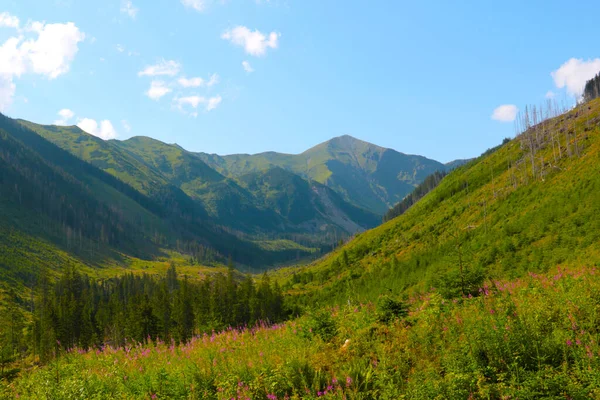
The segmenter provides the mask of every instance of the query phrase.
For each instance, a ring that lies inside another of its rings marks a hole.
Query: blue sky
[[[78,124],[93,134],[121,139],[142,134],[192,150],[221,154],[258,152],[270,150],[296,153],[335,136],[347,134],[376,144],[444,161],[477,155],[515,133],[511,122],[515,110],[544,102],[547,96],[571,103],[586,79],[600,70],[597,22],[600,6],[597,1],[530,1],[457,1],[209,0],[102,0],[5,0],[0,7],[0,108],[6,115],[42,123]]]

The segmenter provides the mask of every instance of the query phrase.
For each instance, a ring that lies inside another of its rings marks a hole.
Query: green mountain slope
[[[378,216],[346,202],[333,190],[316,182],[309,182],[290,172],[278,167],[243,175],[239,179],[242,185],[250,191],[262,204],[267,209],[274,210],[293,225],[292,230],[316,233],[327,231],[337,226],[342,231],[355,233],[361,231],[366,227],[376,226],[380,220]]]
[[[44,126],[20,120],[12,126],[28,133],[20,139],[26,147],[38,142],[53,150],[38,155],[45,160],[60,149],[70,152],[69,159],[81,167],[73,168],[75,175],[88,169],[98,175],[103,170],[102,179],[111,178],[111,185],[128,189],[124,196],[114,192],[114,188],[95,184],[98,179],[87,175],[77,175],[82,185],[86,185],[93,196],[112,207],[112,202],[117,202],[119,211],[132,221],[133,226],[140,224],[156,247],[174,248],[186,252],[197,245],[214,249],[225,257],[230,255],[241,264],[265,267],[312,254],[316,249],[328,248],[339,239],[377,225],[379,218],[342,200],[337,194],[321,185],[312,185],[313,189],[309,190],[309,183],[296,175],[286,172],[268,185],[255,185],[250,189],[247,184],[260,179],[260,175],[269,176],[270,170],[256,172],[253,178],[237,179],[225,177],[204,163],[198,155],[188,152],[176,145],[169,145],[149,138],[139,137],[124,141],[104,141],[88,134],[76,127]],[[273,200],[274,196],[280,201],[289,201],[288,207],[278,207]],[[52,162],[61,162],[61,157],[53,156]],[[145,256],[152,258],[150,250]],[[299,245],[285,241],[290,239]]]
[[[374,145],[346,135],[332,139],[297,155],[293,155],[270,152],[253,155],[240,154],[227,156],[199,153],[203,160],[222,174],[236,177],[252,171],[262,170],[276,165],[306,178],[324,184],[342,195],[345,200],[381,216],[391,207],[398,202],[426,177],[437,170],[447,170],[443,164],[420,156],[408,155]]]
[[[164,179],[162,175],[111,144],[96,139],[86,134],[70,128],[52,130],[0,116],[0,128],[2,132],[2,178],[0,182],[2,205],[0,225],[6,234],[2,241],[4,271],[10,275],[24,271],[20,278],[34,276],[41,267],[59,264],[55,262],[32,264],[31,259],[76,258],[78,264],[96,267],[121,263],[124,257],[140,257],[150,260],[164,254],[164,248],[196,256],[201,255],[224,262],[229,255],[238,263],[261,268],[311,252],[302,249],[268,248],[233,234],[213,222],[201,204]],[[106,172],[60,148],[39,135],[41,131],[58,141],[65,140],[64,144],[73,144],[80,154],[89,154],[95,164],[104,164]],[[39,249],[48,249],[43,257],[31,257]],[[137,186],[138,190],[124,180],[131,182]],[[64,138],[76,137],[72,142]],[[37,128],[35,133],[29,126]]]
[[[290,270],[280,272],[288,280],[287,289],[298,296],[299,302],[346,302],[350,299],[365,300],[373,299],[381,293],[403,293],[437,288],[444,296],[476,295],[484,278],[521,276],[527,272],[542,272],[557,265],[600,265],[600,173],[600,100],[595,100],[563,115],[533,126],[517,138],[487,152],[479,158],[457,169],[444,178],[439,185],[402,215],[370,231],[361,234],[341,249],[302,271]]]
[[[320,195],[324,189],[322,185],[310,184],[299,176],[279,168],[271,168],[260,170],[234,178],[226,178],[206,165],[198,155],[187,151],[176,145],[169,145],[153,139],[141,137],[136,137],[125,141],[113,141],[112,143],[126,150],[148,165],[158,170],[172,183],[178,186],[192,198],[202,203],[214,219],[220,224],[252,234],[265,234],[304,233],[321,235],[328,232],[338,232],[339,235],[352,234],[377,225],[380,219],[373,214],[357,208],[344,201],[337,195],[329,190],[324,195]]]

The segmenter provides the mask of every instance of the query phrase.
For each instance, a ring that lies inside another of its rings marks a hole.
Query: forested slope
[[[382,293],[400,294],[434,287],[444,294],[454,296],[476,292],[485,278],[521,276],[527,272],[543,272],[556,265],[591,265],[600,262],[600,218],[600,129],[600,100],[594,100],[554,118],[543,119],[541,110],[530,109],[520,117],[524,132],[514,139],[488,152],[475,161],[460,167],[443,179],[440,184],[402,215],[373,230],[361,234],[338,251],[300,271],[290,269],[279,273],[289,279],[287,289],[302,303],[341,303],[351,299],[372,300]]]

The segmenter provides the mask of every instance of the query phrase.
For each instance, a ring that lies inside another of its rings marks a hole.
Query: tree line
[[[0,315],[2,326],[0,330],[0,357],[8,362],[29,355],[37,356],[43,362],[50,360],[62,351],[74,348],[89,349],[107,345],[115,347],[137,342],[144,343],[152,340],[173,341],[178,344],[188,341],[193,335],[212,332],[232,327],[251,326],[261,321],[278,322],[289,316],[284,307],[281,288],[265,274],[257,283],[249,274],[242,279],[236,279],[232,265],[226,274],[220,273],[195,281],[179,276],[173,264],[164,277],[158,278],[147,274],[137,275],[130,274],[105,280],[96,280],[69,267],[53,284],[45,272],[41,273],[34,296],[19,307],[12,307]],[[32,317],[30,323],[23,312],[23,308],[30,308]]]
[[[413,205],[419,200],[436,187],[447,174],[447,172],[441,171],[437,171],[426,177],[423,182],[418,185],[414,190],[401,201],[398,203],[385,214],[383,218],[383,222],[386,222],[403,214]]]
[[[586,83],[583,96],[585,102],[590,101],[596,98],[600,97],[600,72],[597,75]]]

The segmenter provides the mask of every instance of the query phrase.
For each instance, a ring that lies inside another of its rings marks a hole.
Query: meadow
[[[545,274],[529,274],[521,279],[486,281],[475,296],[447,300],[434,291],[402,301],[383,296],[376,303],[352,304],[311,311],[297,320],[271,325],[263,322],[258,325],[197,336],[184,345],[152,341],[145,345],[133,343],[117,348],[106,346],[89,350],[71,349],[46,366],[33,368],[10,384],[3,383],[1,394],[7,398],[81,399],[120,398],[158,399],[294,399],[301,398],[372,399],[376,398],[429,399],[467,398],[472,399],[596,398],[600,396],[600,307],[600,272],[594,267],[567,269],[558,267]]]

